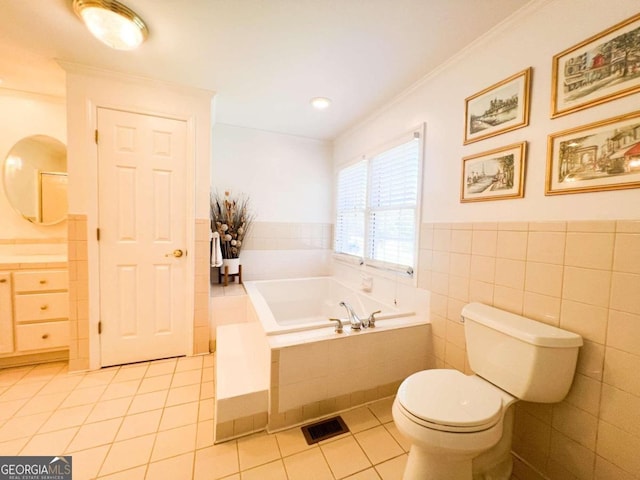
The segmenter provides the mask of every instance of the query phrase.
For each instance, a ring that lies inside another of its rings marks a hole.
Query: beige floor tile
[[[196,442],[196,449],[199,449],[211,446],[214,444],[214,423],[213,419],[200,422],[198,422]]]
[[[318,448],[318,444],[312,445],[308,445],[300,428],[293,428],[291,429],[276,433],[275,436],[279,446],[281,454],[284,457],[307,450],[313,448]]]
[[[196,384],[200,384],[202,372],[198,369],[199,370],[191,370],[179,372],[174,373],[171,385],[171,388],[183,387],[184,386]]]
[[[369,408],[380,422],[384,424],[393,420],[391,411],[394,398],[392,397],[383,399],[369,405]]]
[[[381,424],[380,426],[354,434],[354,436],[373,465],[376,465],[404,453],[404,451],[389,432]]]
[[[137,393],[146,393],[169,389],[171,382],[172,378],[172,374],[168,374],[164,375],[161,375],[143,378],[139,386]]]
[[[203,368],[209,367],[213,367],[215,364],[215,354],[210,354],[212,355],[205,355],[203,361]]]
[[[194,451],[188,453],[149,464],[145,478],[152,479],[190,480],[192,479]]]
[[[123,418],[117,418],[106,420],[99,422],[86,424],[81,427],[73,440],[66,450],[70,452],[84,450],[113,442],[120,426]]]
[[[215,391],[214,386],[214,382],[212,381],[210,382],[203,382],[201,385],[200,395],[200,399],[204,400],[205,399],[213,398],[214,396]]]
[[[182,404],[174,406],[166,407],[165,406],[159,428],[160,431],[167,430],[182,426],[189,424],[193,424],[197,423],[199,402],[192,402],[190,403]]]
[[[100,471],[100,475],[107,475],[118,472],[131,469],[148,463],[156,436],[152,434],[114,443],[109,451]]]
[[[236,441],[229,442],[197,450],[195,458],[194,480],[207,480],[220,479],[239,472],[238,453]]]
[[[406,452],[408,452],[411,446],[411,444],[409,440],[399,432],[394,422],[384,424],[384,426],[394,438],[403,449]]]
[[[142,413],[140,412],[155,410],[164,407],[165,401],[167,397],[167,391],[160,391],[158,392],[153,392],[134,396],[131,404],[129,408],[128,414]]]
[[[197,429],[197,423],[169,430],[156,433],[156,439],[151,457],[151,461],[157,461],[194,450],[196,441]]]
[[[127,411],[131,402],[131,397],[126,397],[117,399],[97,402],[86,421],[87,423],[91,423],[124,416],[127,412]]]
[[[81,375],[64,375],[62,376],[58,376],[54,378],[49,382],[40,390],[39,394],[44,395],[44,394],[63,393],[69,393],[78,386],[84,377]]]
[[[119,430],[116,439],[118,441],[129,439],[138,436],[157,432],[160,422],[162,414],[162,409],[159,409],[125,416]]]
[[[166,406],[170,406],[197,401],[199,400],[200,390],[200,384],[193,384],[195,385],[182,386],[184,387],[171,388],[168,392],[166,403]]]
[[[202,381],[203,383],[208,382],[213,382],[214,380],[214,369],[213,367],[209,367],[207,368],[203,368],[202,373]]]
[[[281,457],[277,442],[274,436],[269,436],[265,434],[257,434],[247,437],[238,440],[238,448],[240,467],[242,471],[250,469],[254,467],[268,463]]]
[[[146,480],[146,475],[147,465],[145,465],[119,472],[109,475],[97,477],[101,480]]]
[[[287,474],[289,480],[334,480],[333,475],[320,449],[315,448],[310,450],[304,451],[290,456],[283,459]]]
[[[8,420],[5,423],[0,429],[0,442],[4,442],[34,435],[45,423],[49,417],[50,413],[40,413],[42,414],[31,415],[23,417],[15,417]]]
[[[365,454],[352,436],[335,441],[320,446],[335,477],[338,478],[343,478],[371,467],[371,464]]]
[[[203,356],[194,356],[190,357],[181,357],[177,359],[177,363],[176,365],[175,372],[182,372],[190,370],[198,370],[202,369],[203,365]]]
[[[375,467],[382,479],[383,480],[401,480],[403,476],[408,456],[405,454],[387,461]]]
[[[27,398],[12,400],[10,401],[0,402],[0,421],[8,419],[16,415],[16,413],[31,399]]]
[[[67,408],[90,404],[95,404],[101,397],[105,390],[106,386],[102,385],[98,386],[73,390],[67,397],[61,405],[60,408]]]
[[[14,384],[27,374],[27,373],[34,368],[30,366],[25,367],[19,367],[7,369],[0,371],[0,386],[9,386]]]
[[[380,480],[380,477],[374,468],[370,468],[368,469],[350,476],[346,477],[345,480]]]
[[[38,395],[32,398],[17,412],[16,416],[24,416],[39,413],[52,412],[62,404],[69,393],[58,393],[43,395],[39,393]]]
[[[30,436],[4,442],[0,442],[0,452],[5,456],[11,456],[18,455],[20,451],[26,444],[30,440]]]
[[[114,367],[112,368],[103,369],[86,373],[82,379],[78,384],[76,388],[86,388],[109,384],[112,380],[118,371],[119,367]]]
[[[215,404],[215,399],[208,399],[199,401],[199,405],[198,420],[199,422],[212,419],[214,418]]]
[[[177,361],[174,359],[169,359],[156,362],[152,362],[149,366],[145,374],[146,378],[157,376],[166,375],[171,375],[174,373]]]
[[[241,476],[242,480],[287,480],[287,475],[282,461],[281,459],[246,471],[242,470]]]
[[[140,380],[144,377],[146,372],[148,368],[148,364],[141,364],[143,365],[122,366],[114,377],[111,383],[116,383],[129,381],[136,380]]]
[[[376,417],[367,407],[361,407],[341,413],[341,416],[349,428],[350,431],[354,433],[378,426],[381,422]]]
[[[23,384],[21,383],[17,383],[13,385],[4,392],[0,397],[0,402],[4,402],[13,400],[24,399],[29,399],[33,397],[37,393],[46,385],[46,382],[33,382]]]
[[[60,363],[49,363],[45,364],[37,365],[20,379],[20,383],[39,382],[47,382],[54,378],[64,367],[64,365]]]
[[[80,427],[73,427],[67,429],[46,433],[34,435],[28,442],[21,451],[20,455],[25,456],[62,455]]]
[[[48,419],[44,424],[40,430],[41,433],[58,430],[81,425],[85,421],[93,407],[93,405],[82,405],[74,407],[56,410]]]
[[[139,386],[141,381],[139,378],[132,380],[114,383],[109,384],[102,395],[101,400],[109,400],[121,398],[126,397],[130,397],[138,393]]]
[[[73,478],[80,479],[92,479],[96,477],[111,446],[112,445],[103,445],[101,446],[73,453],[72,460]]]

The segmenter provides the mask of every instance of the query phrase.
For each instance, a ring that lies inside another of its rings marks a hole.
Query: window
[[[361,257],[366,263],[401,270],[412,273],[415,265],[415,258],[420,192],[420,135],[416,132],[410,139],[406,138],[392,147],[362,160],[339,171],[337,183],[337,212],[335,238],[335,252]]]

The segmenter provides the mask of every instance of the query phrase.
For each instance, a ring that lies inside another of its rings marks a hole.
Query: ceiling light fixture
[[[120,50],[131,50],[136,48],[147,38],[148,30],[142,19],[130,9],[116,0],[73,0],[73,11],[81,18],[91,33],[100,41],[112,48]]]
[[[331,99],[324,97],[315,97],[310,100],[311,105],[315,108],[321,110],[323,110],[329,107],[331,103]]]

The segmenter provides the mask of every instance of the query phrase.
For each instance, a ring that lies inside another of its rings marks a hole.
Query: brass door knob
[[[179,258],[183,256],[184,254],[184,253],[181,249],[177,249],[170,253],[165,255],[165,257],[169,257],[172,256],[176,258]]]

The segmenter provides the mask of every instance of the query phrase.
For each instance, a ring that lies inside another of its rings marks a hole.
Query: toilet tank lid
[[[477,302],[473,302],[464,306],[462,310],[462,317],[466,320],[471,320],[531,344],[545,347],[562,348],[578,347],[583,345],[582,337],[574,333],[540,322]]]

